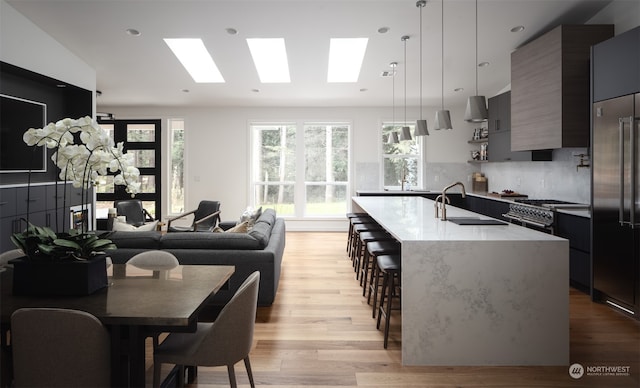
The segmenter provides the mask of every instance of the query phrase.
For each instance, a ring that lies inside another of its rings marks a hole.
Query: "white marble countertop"
[[[442,191],[432,190],[427,190],[413,189],[408,191],[396,190],[361,190],[357,191],[357,194],[363,194],[366,196],[372,196],[376,195],[383,196],[400,196],[400,194],[404,194],[407,196],[417,196],[429,194],[440,194]],[[484,192],[467,192],[466,195],[497,201],[511,203],[515,202],[518,197],[500,197]],[[557,212],[582,217],[587,218],[591,217],[590,207],[588,204],[584,204],[585,208],[581,209],[560,208],[556,210]],[[460,194],[458,190],[455,188],[452,194]]]
[[[353,201],[397,238],[400,242],[409,241],[542,241],[557,240],[561,238],[513,224],[501,225],[458,225],[449,221],[443,221],[435,216],[434,201],[422,197],[414,196],[397,197],[389,196],[369,196],[365,197],[353,197]],[[447,217],[478,217],[482,219],[492,219],[492,218],[448,205],[447,210]]]

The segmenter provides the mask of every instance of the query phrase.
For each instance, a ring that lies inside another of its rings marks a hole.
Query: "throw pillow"
[[[156,230],[158,222],[157,220],[153,222],[142,225],[138,227],[122,222],[116,220],[114,221],[112,230],[115,231],[152,231]]]
[[[227,230],[226,233],[247,233],[249,229],[249,221],[245,221]]]
[[[249,206],[241,216],[239,221],[238,224],[247,221],[249,222],[249,227],[253,226],[262,213],[262,207],[256,210],[252,210]]]

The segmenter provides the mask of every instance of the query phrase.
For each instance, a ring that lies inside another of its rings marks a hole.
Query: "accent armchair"
[[[214,201],[202,200],[199,204],[197,209],[181,214],[168,220],[167,227],[168,232],[208,232],[213,231],[220,218],[220,201]],[[172,223],[188,216],[193,216],[193,220],[191,226],[184,226],[172,225]]]
[[[115,206],[117,210],[117,215],[125,216],[127,224],[129,224],[138,227],[145,224],[147,222],[153,222],[154,220],[150,213],[145,209],[143,207],[142,201],[138,199],[132,199],[130,200],[123,200],[115,201]]]

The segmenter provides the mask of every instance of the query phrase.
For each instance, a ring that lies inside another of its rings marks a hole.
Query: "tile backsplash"
[[[488,179],[489,190],[498,192],[507,189],[525,194],[534,199],[554,199],[580,203],[590,203],[591,179],[591,167],[577,167],[580,162],[580,157],[575,155],[588,153],[587,148],[564,148],[553,151],[553,160],[548,162],[506,162],[481,164],[481,170]]]

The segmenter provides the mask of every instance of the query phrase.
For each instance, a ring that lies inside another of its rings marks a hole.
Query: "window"
[[[275,124],[251,124],[252,152],[251,182],[252,190],[252,202],[255,207],[275,208],[279,215],[302,217],[342,216],[346,213],[349,182],[349,139],[350,125],[346,123],[279,123]]]
[[[159,188],[161,184],[160,147],[161,120],[112,120],[110,121],[100,121],[101,127],[108,131],[115,143],[124,142],[124,148],[127,153],[133,154],[136,166],[141,171],[139,180],[141,184],[140,192],[134,197],[143,201],[144,208],[157,219],[161,219],[161,201]],[[113,186],[113,175],[100,177],[96,189],[96,217],[106,219],[107,209],[113,207],[116,200],[130,199],[131,195],[125,192],[124,186]]]
[[[180,214],[184,212],[185,205],[184,196],[184,119],[169,119],[169,154],[171,155],[169,169],[169,205],[168,209],[170,214]]]
[[[409,125],[412,136],[412,140],[401,140],[397,143],[389,144],[387,141],[389,134],[393,131],[399,132],[404,124],[396,124],[384,122],[382,126],[383,182],[383,187],[389,189],[401,189],[403,180],[405,181],[404,188],[408,189],[412,187],[421,187],[422,183],[422,167],[423,163],[422,142],[414,136],[415,128],[414,124]]]

